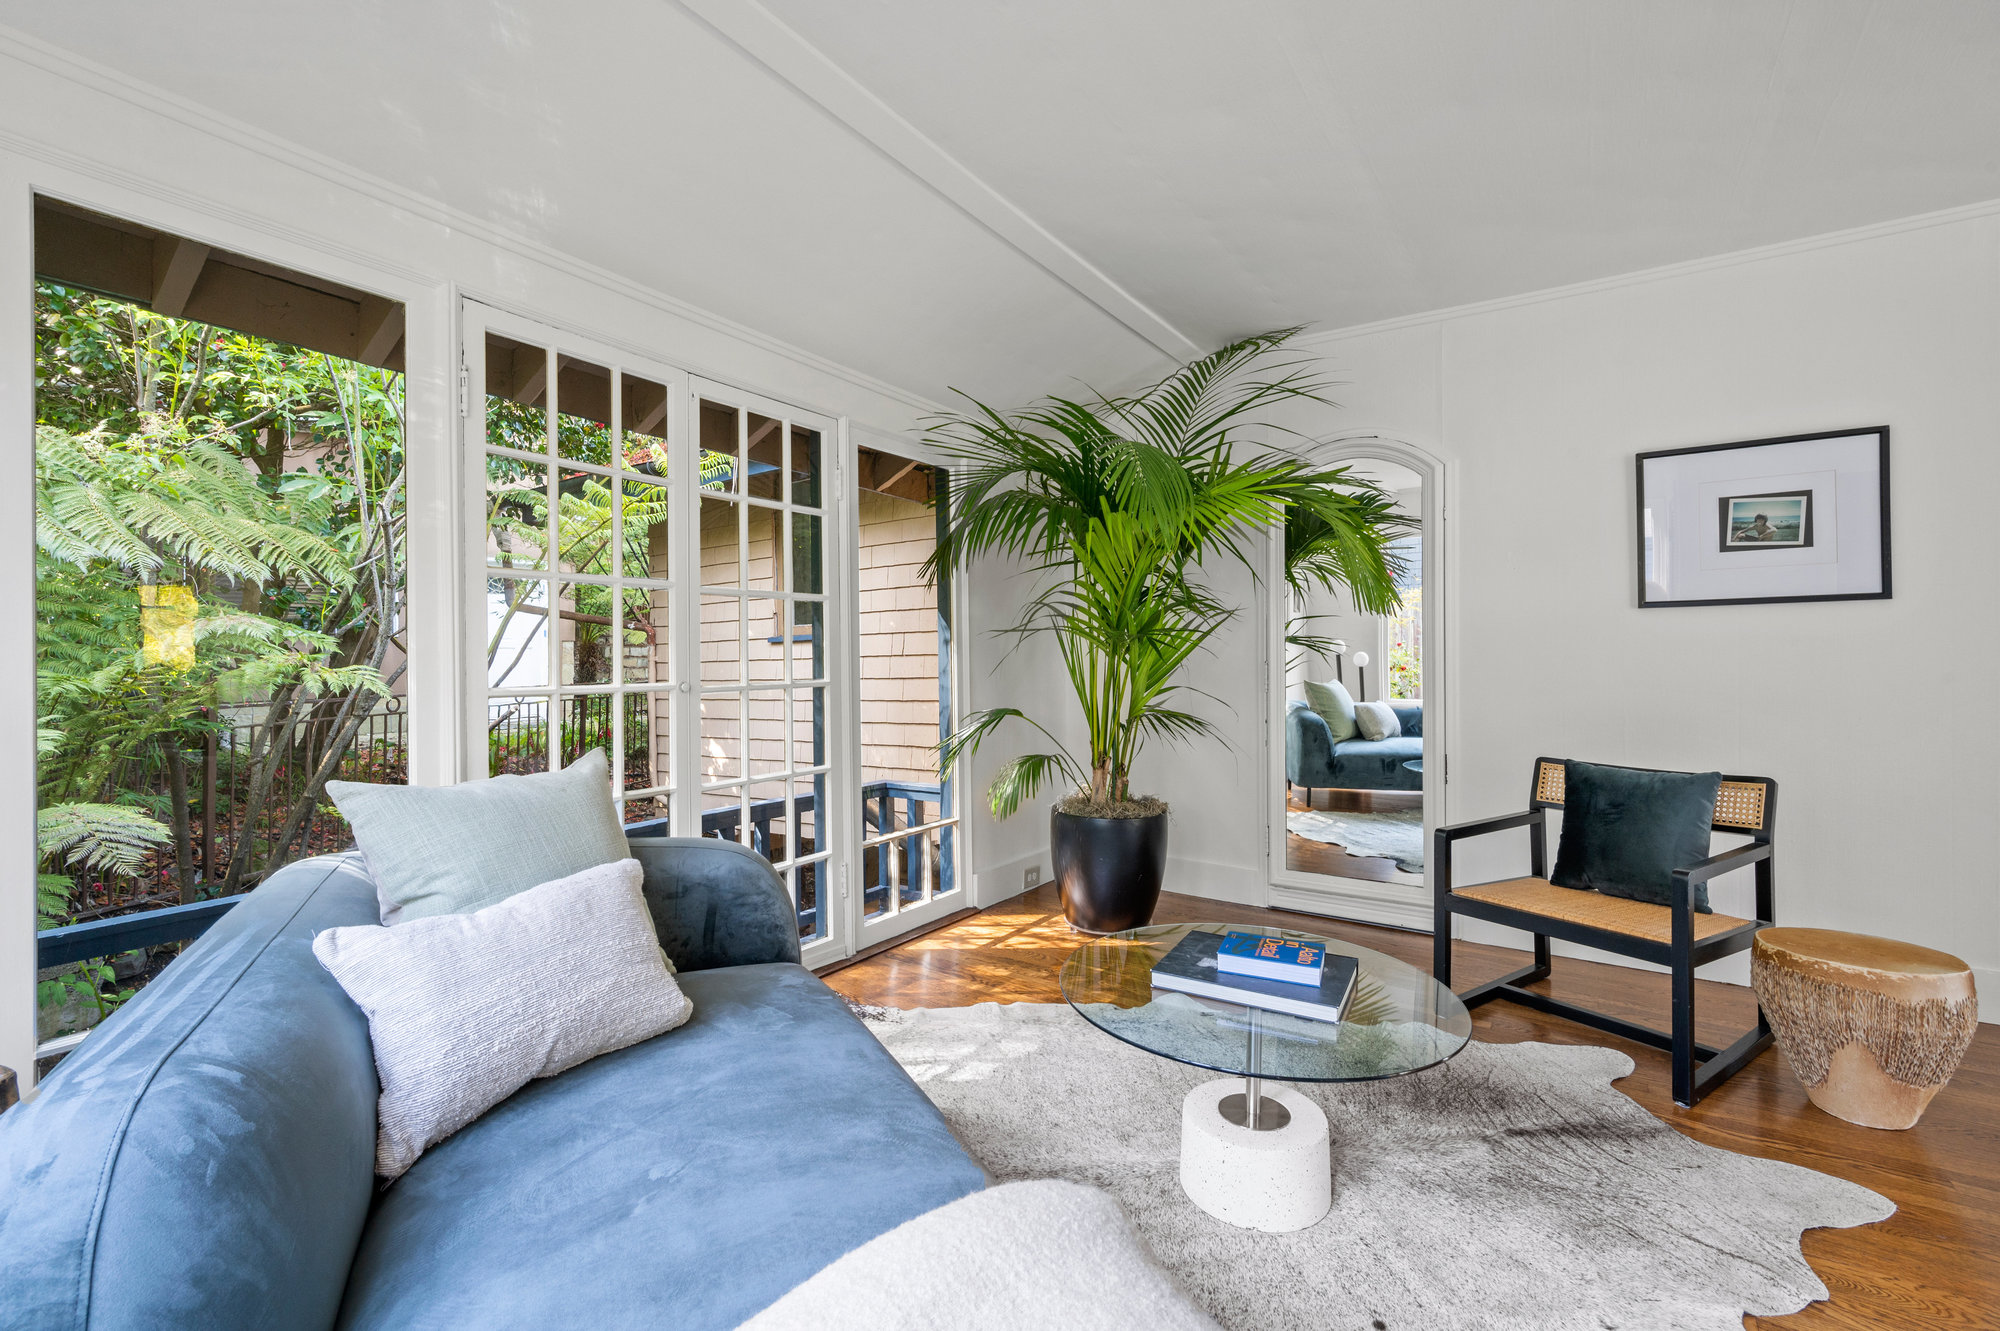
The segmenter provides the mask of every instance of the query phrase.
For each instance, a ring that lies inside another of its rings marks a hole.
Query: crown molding
[[[455,232],[682,320],[794,362],[929,415],[944,409],[937,401],[766,334],[536,240],[221,113],[201,103],[139,80],[105,73],[65,49],[0,24],[0,56],[205,135],[449,231]],[[218,203],[211,198],[87,158],[10,130],[0,130],[0,145],[19,155],[215,216],[371,267],[434,285],[445,278],[325,236],[278,223],[265,216]],[[731,376],[682,362],[691,371],[727,381]]]
[[[1296,345],[1310,347],[1392,331],[1422,327],[1475,316],[1726,269],[1735,266],[1826,249],[1938,227],[2000,216],[2000,198],[1693,260],[1681,261],[1618,275],[1316,332],[1299,338]]]
[[[682,7],[999,239],[1167,356],[1181,362],[1203,353],[1203,348],[996,190],[756,0],[678,0]]]

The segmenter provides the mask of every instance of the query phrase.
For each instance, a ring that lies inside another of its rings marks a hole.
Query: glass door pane
[[[504,323],[508,331],[482,330],[483,428],[478,436],[484,471],[484,640],[487,699],[483,721],[489,773],[545,771],[572,763],[593,749],[605,750],[626,824],[664,834],[671,826],[676,671],[673,624],[675,500],[669,434],[673,395],[661,375],[596,355],[571,353],[555,338]]]
[[[627,828],[732,839],[769,858],[793,898],[809,964],[834,959],[852,948],[854,746],[838,738],[852,723],[852,671],[833,668],[830,639],[848,631],[828,605],[853,555],[847,532],[836,528],[839,466],[832,421],[756,395],[623,360],[621,353],[467,302],[467,372],[482,389],[467,429],[471,501],[484,507],[467,547],[478,565],[461,622],[485,658],[483,695],[465,714],[466,735],[495,773],[556,770],[597,747],[607,752]],[[930,875],[924,899],[937,897],[946,869]],[[925,830],[940,821],[934,809],[919,816]]]
[[[704,388],[694,413],[699,425],[699,758],[702,834],[736,840],[770,859],[796,901],[802,939],[827,940],[839,931],[821,891],[834,850],[820,834],[830,792],[825,621],[825,562],[820,427],[774,405]]]

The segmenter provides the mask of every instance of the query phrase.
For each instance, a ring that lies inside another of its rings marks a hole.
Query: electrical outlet
[[[1039,864],[1025,868],[1023,878],[1024,890],[1031,890],[1040,885],[1042,881],[1042,870]]]

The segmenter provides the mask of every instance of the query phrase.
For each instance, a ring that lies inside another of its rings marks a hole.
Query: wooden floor
[[[1287,832],[1286,867],[1292,870],[1372,881],[1414,883],[1420,879],[1398,871],[1393,860],[1377,856],[1349,856],[1340,846],[1315,841]],[[1304,789],[1296,786],[1287,791],[1287,809],[1292,812],[1311,808],[1323,811],[1373,811],[1422,809],[1423,795],[1419,792],[1315,789],[1311,805],[1304,803]]]
[[[2000,1328],[2000,1030],[1984,1025],[1962,1069],[1914,1130],[1884,1133],[1850,1125],[1814,1109],[1776,1051],[1768,1052],[1691,1111],[1673,1105],[1665,1054],[1502,1001],[1475,1010],[1475,1038],[1502,1044],[1530,1040],[1615,1047],[1633,1056],[1638,1070],[1617,1086],[1689,1137],[1726,1149],[1793,1162],[1859,1182],[1894,1200],[1899,1212],[1879,1226],[1807,1232],[1803,1250],[1833,1295],[1788,1318],[1746,1318],[1746,1327],[1797,1328]],[[1045,886],[827,975],[828,984],[858,1002],[908,1008],[960,1006],[983,1002],[1061,1002],[1057,974],[1062,958],[1082,940],[1064,923],[1052,889]],[[1338,936],[1429,969],[1430,936],[1166,894],[1155,920],[1267,924]],[[1621,1016],[1660,1026],[1667,1008],[1666,976],[1558,957],[1548,989]],[[1753,998],[1741,987],[1699,981],[1697,1011],[1700,1039],[1721,1045],[1754,1021]],[[1455,980],[1462,989],[1525,963],[1523,953],[1460,942],[1455,950]]]

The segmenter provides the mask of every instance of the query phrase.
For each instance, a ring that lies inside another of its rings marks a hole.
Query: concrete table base
[[[1275,1102],[1289,1118],[1282,1126],[1260,1129],[1242,1126],[1225,1117],[1223,1101],[1246,1094],[1244,1078],[1225,1078],[1202,1083],[1189,1092],[1183,1103],[1180,1177],[1184,1191],[1201,1209],[1232,1225],[1269,1232],[1288,1232],[1309,1227],[1328,1213],[1331,1203],[1331,1172],[1328,1123],[1316,1103],[1291,1088],[1263,1084],[1262,1097],[1267,1107]]]

